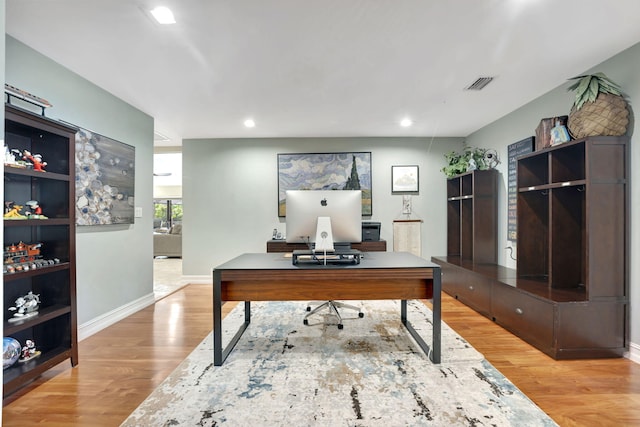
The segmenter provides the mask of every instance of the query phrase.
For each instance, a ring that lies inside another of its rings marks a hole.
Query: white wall
[[[387,250],[393,250],[392,220],[401,217],[402,195],[391,195],[391,165],[419,165],[419,195],[413,196],[413,209],[415,216],[424,220],[422,231],[422,255],[429,260],[432,255],[443,255],[446,250],[446,178],[440,170],[445,164],[444,153],[462,147],[460,138],[337,138],[275,139],[203,139],[183,141],[183,273],[186,277],[207,279],[215,266],[245,252],[266,252],[266,243],[275,228],[285,231],[285,223],[277,215],[278,182],[277,177],[277,153],[345,152],[372,151],[372,169],[373,215],[364,219],[381,222],[381,238],[387,240]]]
[[[137,300],[150,297],[153,302],[152,231],[153,204],[152,196],[153,119],[145,114],[11,37],[7,35],[6,60],[6,82],[12,85],[46,99],[54,105],[45,113],[50,118],[61,119],[134,146],[136,151],[135,191],[136,205],[142,208],[143,217],[135,219],[135,225],[94,226],[77,228],[77,283],[78,323],[82,325],[121,308]]]
[[[467,143],[476,146],[498,148],[501,157],[506,160],[506,145],[535,134],[535,129],[542,118],[568,114],[573,102],[574,95],[565,89],[571,84],[567,83],[548,93],[471,135],[467,139]],[[631,169],[628,173],[631,192],[630,209],[629,239],[630,281],[630,340],[632,344],[632,357],[635,361],[634,352],[640,363],[640,298],[640,268],[632,262],[640,255],[640,195],[640,174],[634,170],[640,163],[640,149],[637,136],[640,132],[640,125],[632,123],[631,128],[634,135],[631,140],[630,149],[630,158]],[[640,99],[640,43],[585,72],[585,73],[602,72],[620,85],[629,97],[632,105]],[[506,237],[506,218],[507,210],[506,187],[506,165],[504,161],[500,166],[503,178],[500,188],[499,201],[499,264],[515,267],[515,262],[511,260],[503,248],[510,245]]]

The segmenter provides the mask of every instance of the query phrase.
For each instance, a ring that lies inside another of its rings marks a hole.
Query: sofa
[[[182,258],[182,224],[175,224],[169,229],[155,229],[153,235],[153,256],[156,257],[161,256]]]

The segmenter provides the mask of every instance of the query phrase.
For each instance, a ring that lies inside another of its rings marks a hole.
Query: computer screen
[[[360,190],[287,190],[286,195],[286,241],[290,243],[308,243],[313,242],[318,244],[316,237],[317,231],[331,234],[333,242],[340,243],[354,243],[361,242],[362,236],[362,196]],[[330,231],[323,228],[325,221],[321,219],[321,230],[318,230],[318,218],[326,218],[330,218]]]

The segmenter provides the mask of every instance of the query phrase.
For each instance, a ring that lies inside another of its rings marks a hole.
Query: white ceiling
[[[466,136],[606,59],[640,41],[640,0],[195,0],[6,0],[6,29],[7,33],[155,118],[155,129],[172,140],[162,145],[179,145],[184,138],[375,136]],[[163,27],[153,21],[148,11],[161,3],[173,9],[178,24]],[[495,76],[495,80],[480,92],[464,91],[465,87],[481,76]],[[411,128],[400,128],[399,121],[407,115],[416,122]],[[250,117],[256,121],[256,128],[244,128],[243,121]]]

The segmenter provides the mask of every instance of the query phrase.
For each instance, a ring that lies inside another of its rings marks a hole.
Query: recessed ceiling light
[[[255,127],[255,123],[254,120],[250,119],[248,119],[244,121],[244,126],[248,128],[252,128]]]
[[[159,6],[150,11],[151,13],[158,23],[163,24],[175,24],[176,22],[174,16],[172,12],[169,8],[163,6]]]
[[[404,118],[400,123],[401,126],[404,127],[410,127],[413,123],[413,121],[409,118]]]

